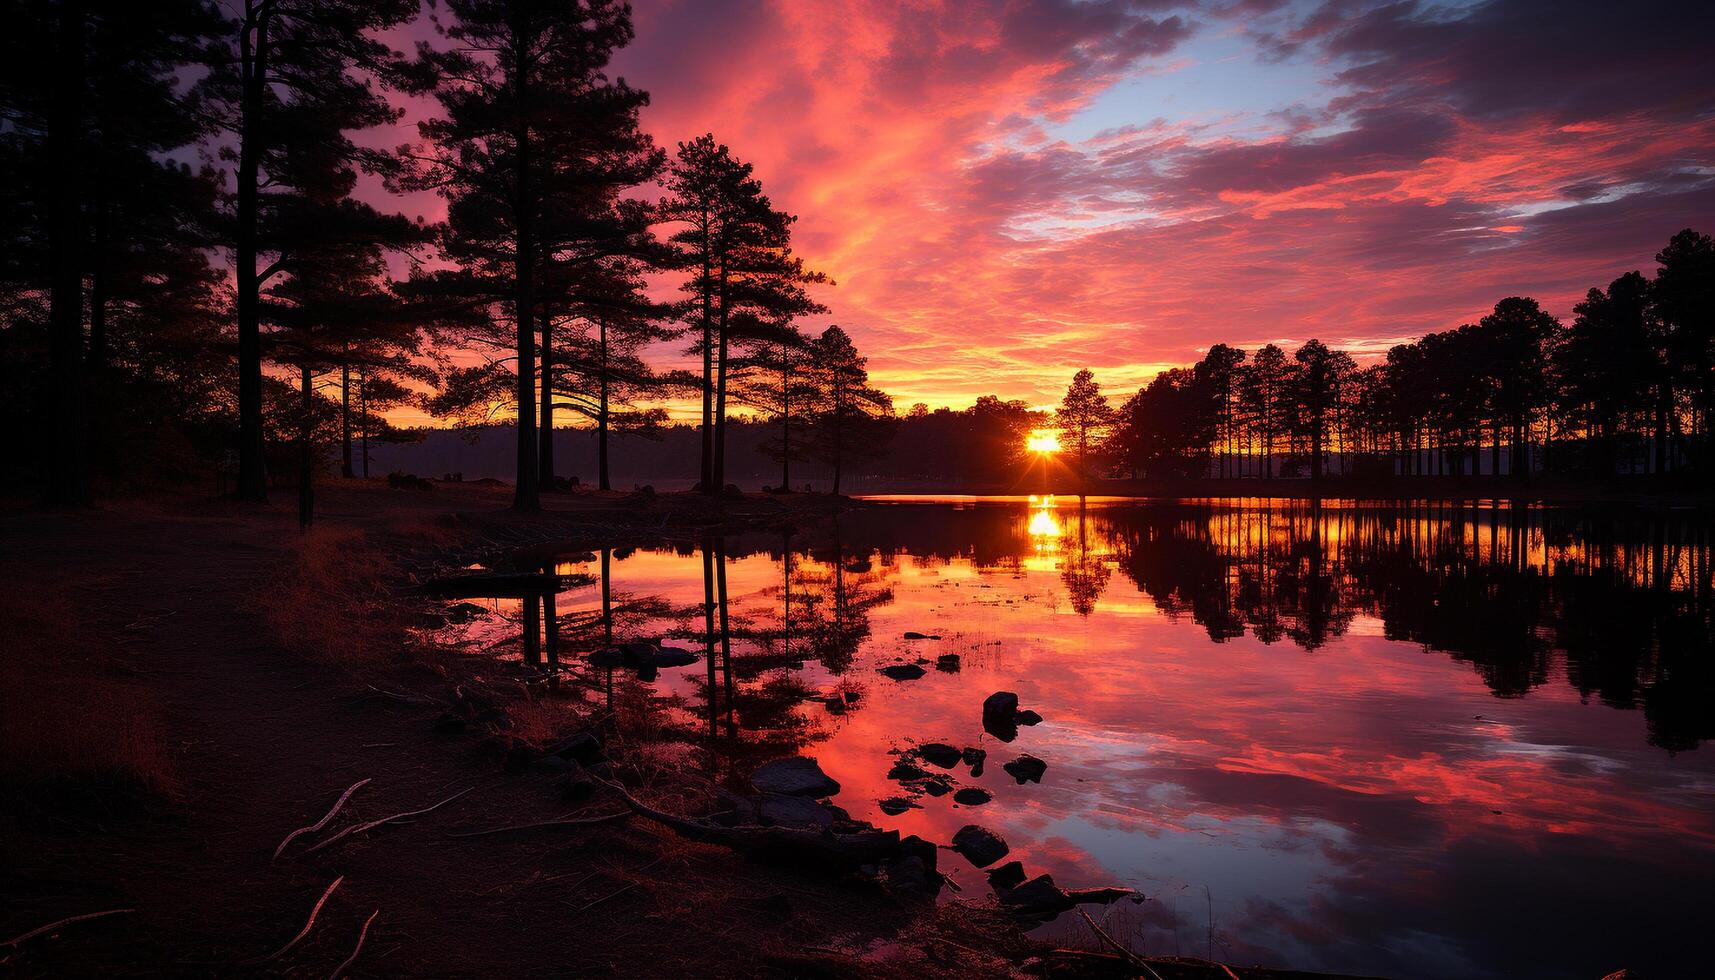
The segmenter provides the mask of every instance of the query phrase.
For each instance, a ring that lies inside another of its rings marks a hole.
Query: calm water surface
[[[944,843],[967,822],[1001,832],[1031,874],[1050,872],[1062,886],[1130,885],[1148,898],[1107,909],[1109,928],[1146,953],[1404,977],[1600,976],[1621,966],[1691,976],[1715,881],[1715,711],[1710,518],[1697,512],[1580,511],[1462,502],[1408,504],[1084,501],[1065,497],[891,504],[841,516],[836,524],[791,535],[741,535],[560,562],[594,582],[556,597],[562,651],[587,650],[613,639],[661,638],[699,653],[699,663],[648,679],[581,666],[596,696],[647,701],[665,718],[663,737],[734,787],[759,760],[802,750],[843,785],[835,801],[858,817]],[[953,768],[951,784],[987,788],[994,801],[970,808],[887,778],[898,752],[931,740],[988,751],[984,775]],[[983,730],[979,706],[995,690],[1011,690],[1046,719],[1005,744]],[[464,639],[475,652],[518,630],[519,603],[498,600]],[[1025,752],[1048,763],[1042,784],[1017,785],[1000,766]],[[950,853],[944,862],[970,899],[988,894],[983,877]],[[921,662],[920,680],[890,681],[878,667]],[[1042,931],[1088,939],[1076,916]],[[877,802],[905,798],[916,807],[890,817]],[[956,672],[936,665],[943,654],[959,655]]]

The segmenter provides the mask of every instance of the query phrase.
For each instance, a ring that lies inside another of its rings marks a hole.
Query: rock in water
[[[794,827],[832,827],[836,820],[845,818],[846,814],[838,808],[822,804],[806,796],[787,796],[772,794],[763,794],[756,799],[755,809],[758,822],[767,825]]]
[[[983,769],[986,758],[986,751],[976,747],[966,747],[962,753],[962,759],[970,768],[971,776],[976,777],[982,777]]]
[[[910,809],[920,808],[917,804],[904,797],[892,797],[879,800],[878,808],[887,815],[898,815]]]
[[[923,759],[943,769],[950,769],[959,763],[962,757],[960,750],[950,745],[943,743],[928,743],[919,747],[918,752]]]
[[[961,669],[961,658],[959,654],[946,654],[936,657],[936,670],[946,673],[958,673]]]
[[[979,868],[985,867],[1006,856],[1009,848],[1005,840],[995,833],[977,825],[966,825],[953,836],[953,847],[973,865]]]
[[[956,803],[967,806],[973,806],[984,805],[992,800],[992,795],[984,789],[976,787],[965,787],[954,793],[953,798]]]
[[[1047,918],[1070,910],[1076,904],[1070,895],[1055,883],[1051,875],[1044,874],[1016,887],[1001,892],[998,896],[1001,903],[1014,915],[1030,918]]]
[[[1022,864],[1018,861],[1014,860],[990,869],[987,873],[987,877],[990,884],[997,892],[1014,888],[1026,880],[1026,875]]]
[[[982,723],[984,730],[1002,742],[1010,742],[1017,737],[1017,724],[1016,720],[1018,697],[1015,693],[1002,691],[993,693],[984,701],[982,713]]]
[[[929,772],[906,760],[902,759],[895,762],[886,776],[890,779],[904,781],[922,779],[929,776]]]
[[[1041,715],[1034,710],[1027,709],[1017,712],[1014,719],[1018,725],[1033,726],[1039,724],[1043,719]]]
[[[1021,785],[1027,782],[1039,783],[1046,769],[1046,763],[1036,757],[1026,754],[1003,766],[1006,772],[1014,777],[1017,783]]]
[[[772,761],[761,766],[753,773],[751,781],[756,791],[764,793],[773,793],[790,796],[825,797],[837,794],[841,786],[823,772],[815,760],[804,757],[791,757]]]
[[[926,672],[923,668],[914,664],[896,664],[881,668],[879,672],[888,677],[897,681],[915,680],[924,676]]]
[[[903,639],[908,640],[938,640],[942,638],[937,634],[927,634],[916,631],[906,631],[903,635]]]

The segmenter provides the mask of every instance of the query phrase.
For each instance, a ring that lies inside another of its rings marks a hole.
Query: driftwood
[[[276,861],[291,842],[300,836],[317,832],[327,825],[355,792],[360,788],[370,782],[372,778],[365,778],[353,784],[342,793],[333,806],[320,820],[311,825],[299,828],[288,835],[276,848],[271,860]]]
[[[523,830],[554,827],[598,825],[628,819],[635,814],[628,810],[619,812],[580,818],[568,818],[514,825],[469,832],[447,833],[448,838],[463,839],[487,836]]]
[[[114,915],[135,912],[134,908],[120,908],[71,916],[54,921],[0,944],[15,949],[25,942],[42,935],[47,934],[67,925]]]
[[[306,850],[306,854],[313,853],[329,846],[351,835],[358,834],[395,821],[428,813],[472,791],[476,787],[472,786],[431,806],[417,810],[398,813],[376,820],[350,826]]]
[[[371,924],[379,914],[379,908],[367,918],[363,925],[355,947],[350,955],[340,963],[329,977],[329,980],[337,980],[356,960],[361,952]]]
[[[815,860],[823,867],[852,868],[901,856],[900,836],[897,831],[862,830],[841,834],[830,831],[776,826],[770,827],[749,826],[727,827],[658,810],[638,801],[619,785],[604,781],[634,813],[666,826],[688,839],[716,844],[760,856]]]
[[[269,955],[239,962],[237,965],[254,965],[274,960],[285,954],[306,937],[312,929],[325,903],[343,881],[343,875],[336,878],[323,893],[314,905],[308,918],[300,932],[278,950]]]

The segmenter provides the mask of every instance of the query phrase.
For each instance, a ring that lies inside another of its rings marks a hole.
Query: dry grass
[[[390,587],[399,574],[387,552],[362,531],[318,529],[302,536],[282,573],[254,598],[272,640],[291,651],[316,662],[350,665],[375,664],[398,656],[407,615]]]
[[[145,689],[119,675],[111,641],[80,628],[79,607],[69,584],[37,581],[28,590],[15,593],[0,610],[0,634],[8,638],[0,653],[0,791],[12,807],[37,811],[72,811],[91,816],[111,815],[145,798],[172,798],[181,786],[172,754],[163,739],[158,705]]]

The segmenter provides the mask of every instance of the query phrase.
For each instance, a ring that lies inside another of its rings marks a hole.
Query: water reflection
[[[845,787],[836,802],[867,820],[943,842],[968,821],[1001,831],[1032,872],[1049,871],[1064,885],[1128,884],[1151,896],[1142,906],[1116,906],[1108,925],[1141,949],[1328,970],[1410,976],[1598,975],[1621,966],[1684,971],[1715,858],[1715,765],[1700,744],[1715,734],[1708,515],[1541,509],[1465,502],[1117,505],[1063,498],[964,507],[877,507],[795,535],[726,535],[666,549],[596,554],[551,566],[600,583],[545,600],[549,657],[587,674],[572,652],[643,639],[694,648],[702,662],[652,678],[608,668],[595,679],[611,705],[616,690],[660,705],[663,737],[692,746],[716,777],[738,785],[754,761],[805,747]],[[930,741],[987,750],[991,764],[980,775],[958,768],[912,783],[898,753]],[[1046,717],[1005,745],[981,730],[982,699],[1004,688]],[[1049,763],[1040,785],[1015,784],[1000,765],[1025,752]],[[530,629],[528,601],[498,601],[489,630]],[[953,804],[950,792],[980,786],[995,797],[978,811]],[[918,680],[893,681],[878,668],[923,666]],[[965,874],[966,897],[985,894],[981,876]]]

